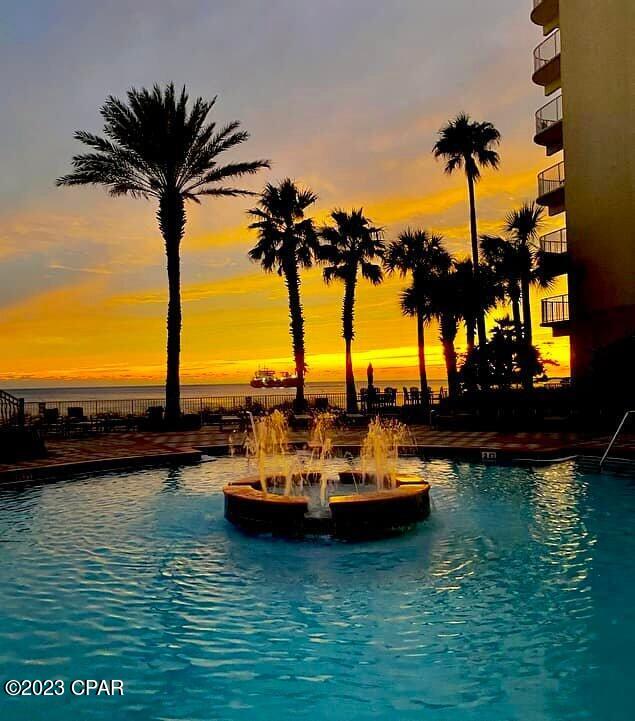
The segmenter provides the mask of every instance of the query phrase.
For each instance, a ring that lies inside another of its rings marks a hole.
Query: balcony
[[[564,160],[539,174],[538,179],[538,194],[537,203],[548,208],[549,216],[557,215],[565,210],[565,167]]]
[[[569,331],[570,318],[569,313],[569,300],[567,294],[543,299],[541,303],[542,319],[540,324],[544,327],[549,327],[553,329],[555,335],[567,335]]]
[[[545,88],[545,94],[550,95],[560,87],[560,56],[561,50],[560,31],[557,30],[534,50],[534,73],[532,78],[535,83]]]
[[[540,246],[540,251],[543,257],[544,269],[547,275],[555,276],[562,275],[568,272],[569,262],[566,227],[548,234],[541,237],[539,242]]]
[[[533,0],[533,9],[531,13],[531,20],[536,24],[542,26],[545,34],[547,34],[557,27],[559,20],[559,0]]]
[[[563,116],[562,95],[560,95],[545,105],[536,112],[536,133],[534,138],[534,142],[539,145],[546,147],[547,156],[550,156],[563,149]]]

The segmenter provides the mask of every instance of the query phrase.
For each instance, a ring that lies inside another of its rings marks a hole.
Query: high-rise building
[[[546,39],[535,49],[533,81],[542,87],[550,100],[536,112],[536,143],[545,147],[547,156],[561,154],[561,159],[538,176],[538,201],[550,214],[562,217],[562,228],[541,238],[541,246],[557,273],[567,274],[568,294],[546,299],[542,301],[542,325],[551,327],[556,335],[570,335],[572,377],[579,380],[590,376],[598,353],[619,345],[619,341],[635,334],[635,0],[533,0],[532,21],[542,27]]]

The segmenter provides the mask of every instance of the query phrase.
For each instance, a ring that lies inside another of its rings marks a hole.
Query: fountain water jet
[[[408,436],[408,427],[395,421],[383,422],[377,418],[371,423],[361,447],[361,470],[340,474],[340,482],[332,486],[325,465],[333,449],[330,433],[336,417],[328,413],[317,415],[314,419],[309,445],[310,452],[309,461],[303,465],[300,454],[290,451],[286,418],[277,410],[259,420],[251,417],[253,437],[247,441],[249,463],[254,458],[258,466],[258,477],[235,482],[225,487],[225,516],[233,523],[247,530],[296,536],[313,535],[331,535],[346,538],[367,538],[401,532],[427,516],[430,510],[429,485],[417,477],[406,478],[398,474],[399,448]],[[351,477],[356,492],[351,495],[350,481]],[[311,493],[312,487],[320,493]]]
[[[389,488],[397,488],[397,471],[399,456],[399,448],[408,437],[408,427],[404,424],[394,420],[383,421],[379,418],[375,418],[370,422],[367,434],[362,444],[360,455],[362,478],[374,478],[378,490],[383,489],[387,484]]]

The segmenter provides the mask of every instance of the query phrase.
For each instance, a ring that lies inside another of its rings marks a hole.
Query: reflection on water
[[[0,492],[0,659],[16,678],[122,678],[126,684],[126,696],[112,699],[0,699],[2,719],[69,719],[69,707],[78,718],[201,719],[399,719],[563,721],[630,718],[630,674],[635,636],[635,535],[632,530],[635,488],[625,479],[581,475],[573,465],[520,469],[407,459],[399,462],[404,471],[422,473],[432,484],[433,515],[409,535],[360,545],[329,541],[299,542],[247,537],[224,521],[221,487],[246,472],[244,459],[222,459],[195,467],[148,470]],[[334,473],[345,461],[326,462]]]

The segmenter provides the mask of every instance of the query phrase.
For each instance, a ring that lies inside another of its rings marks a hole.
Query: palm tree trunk
[[[521,319],[519,294],[514,292],[510,299],[511,300],[514,328],[517,341],[520,345],[523,341],[523,328]]]
[[[474,351],[475,345],[475,322],[473,318],[470,318],[465,320],[466,329],[467,351],[468,356]]]
[[[179,193],[173,192],[164,195],[160,200],[157,215],[160,229],[165,242],[167,265],[169,296],[167,319],[167,359],[165,400],[166,406],[165,415],[167,426],[176,426],[180,418],[180,359],[182,318],[180,288],[180,243],[184,233],[186,219],[183,199]]]
[[[425,353],[425,320],[422,311],[417,311],[417,328],[418,350],[419,372],[420,378],[421,398],[422,404],[426,409],[429,405],[429,400],[426,362]]]
[[[356,281],[356,273],[345,282],[345,289],[342,314],[343,328],[343,336],[345,340],[346,351],[346,384],[347,412],[355,414],[358,410],[357,396],[352,359],[352,341],[354,337],[354,312]]]
[[[288,292],[290,319],[290,329],[292,340],[295,368],[298,381],[296,393],[295,407],[297,411],[305,410],[306,404],[304,393],[304,379],[306,367],[305,360],[304,329],[304,323],[302,307],[300,297],[300,279],[297,267],[294,260],[285,264],[283,269]]]
[[[531,313],[530,286],[529,279],[524,272],[521,277],[521,290],[523,310],[524,332],[524,341],[528,352],[533,343],[533,337]],[[523,370],[523,386],[525,390],[531,390],[533,387],[533,379],[532,370],[530,366],[530,353],[526,352],[524,355],[526,367]]]
[[[442,318],[441,319],[441,343],[443,346],[443,357],[445,361],[445,368],[448,379],[448,393],[451,398],[456,398],[459,386],[459,375],[456,366],[456,350],[454,346],[454,339],[456,336],[456,320],[450,317]]]
[[[357,395],[352,360],[352,350],[351,352],[352,341],[350,338],[345,339],[346,352],[346,398],[347,412],[352,413],[356,413],[358,410]]]
[[[521,281],[521,290],[523,310],[524,334],[525,340],[531,345],[533,342],[533,337],[531,313],[530,290],[530,286],[529,279],[523,274]]]
[[[468,185],[470,212],[470,221],[471,243],[473,270],[475,282],[476,307],[476,315],[479,344],[484,347],[487,340],[486,333],[484,314],[481,303],[480,272],[479,261],[478,235],[475,198],[475,186],[473,176],[468,173],[467,177],[468,181]]]

